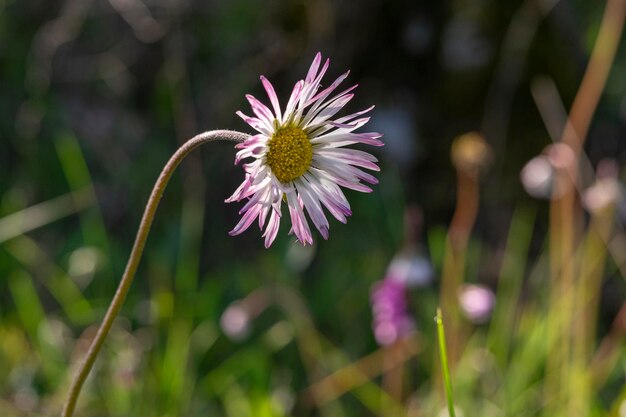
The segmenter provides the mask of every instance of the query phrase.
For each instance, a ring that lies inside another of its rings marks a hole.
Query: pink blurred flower
[[[487,286],[468,284],[462,286],[459,293],[459,300],[462,311],[469,320],[475,323],[483,323],[487,321],[495,304],[495,295]]]
[[[582,197],[583,206],[591,213],[596,213],[613,206],[618,206],[624,200],[624,191],[623,186],[619,181],[618,177],[619,173],[619,166],[615,160],[605,159],[598,164],[595,183],[585,190]]]
[[[312,244],[313,240],[305,211],[324,239],[328,238],[329,224],[322,206],[343,224],[351,213],[350,206],[339,186],[364,192],[371,192],[370,188],[361,181],[376,185],[377,179],[360,168],[379,171],[376,158],[368,153],[345,147],[357,143],[379,146],[383,146],[380,133],[356,133],[352,132],[368,122],[369,117],[360,117],[372,110],[373,106],[359,112],[338,118],[332,119],[352,98],[355,85],[330,98],[331,94],[350,73],[345,73],[320,92],[321,81],[330,64],[328,58],[320,69],[322,58],[318,52],[305,79],[297,82],[283,112],[272,84],[261,75],[261,81],[271,102],[272,110],[250,95],[246,95],[256,117],[251,117],[237,111],[239,116],[258,132],[243,143],[236,145],[239,150],[236,156],[235,164],[246,158],[253,158],[252,162],[243,165],[246,179],[226,202],[248,200],[240,212],[244,216],[229,234],[237,235],[243,232],[258,218],[259,228],[264,228],[265,247],[269,247],[276,237],[280,223],[282,201],[287,203],[292,224],[290,234],[294,233],[301,244]]]
[[[251,320],[250,314],[243,304],[237,302],[232,304],[225,310],[220,319],[220,325],[224,333],[231,339],[236,341],[240,341],[246,338],[250,334],[251,330],[250,324]]]

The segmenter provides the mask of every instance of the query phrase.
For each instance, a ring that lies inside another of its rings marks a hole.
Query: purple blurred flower
[[[373,316],[373,329],[375,338],[379,344],[385,346],[390,345],[411,333],[415,328],[415,324],[411,317],[407,314],[407,308],[406,297],[407,287],[405,282],[387,278],[373,285],[370,299]]]

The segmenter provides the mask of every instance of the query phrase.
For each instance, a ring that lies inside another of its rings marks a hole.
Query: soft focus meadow
[[[331,218],[328,241],[314,231],[314,246],[300,246],[284,222],[274,244],[267,250],[255,224],[240,236],[229,237],[242,204],[224,204],[244,178],[231,143],[207,143],[182,163],[163,197],[134,284],[78,401],[75,416],[202,416],[257,417],[448,416],[434,316],[442,307],[456,416],[626,416],[626,202],[626,45],[622,32],[626,1],[553,0],[347,1],[37,0],[0,0],[0,417],[59,416],[73,376],[119,283],[149,192],[165,162],[184,141],[207,129],[232,129],[253,133],[234,112],[250,110],[244,96],[248,92],[268,103],[258,75],[270,78],[281,101],[287,100],[295,82],[303,78],[317,50],[332,60],[326,84],[350,68],[349,84],[360,84],[344,115],[375,105],[368,128],[384,134],[385,147],[373,149],[382,169],[371,194],[346,191],[353,213],[345,225]]]

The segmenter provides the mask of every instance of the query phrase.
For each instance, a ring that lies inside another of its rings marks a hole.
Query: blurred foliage
[[[568,109],[577,90],[597,34],[604,3],[563,0],[413,2],[403,1],[280,1],[0,0],[0,416],[58,415],[74,368],[83,355],[123,270],[146,199],[163,163],[183,141],[201,131],[218,128],[249,129],[234,113],[246,109],[245,92],[264,97],[258,74],[271,78],[280,97],[286,97],[317,51],[331,57],[330,79],[350,67],[350,81],[360,83],[351,110],[376,104],[371,123],[388,144],[377,155],[381,160],[380,184],[370,196],[347,191],[354,213],[346,226],[331,221],[331,238],[307,249],[295,245],[284,223],[274,246],[266,251],[255,229],[233,239],[226,234],[237,222],[238,205],[221,203],[244,177],[229,144],[211,144],[186,160],[163,198],[134,286],[80,399],[78,416],[279,416],[436,415],[445,406],[436,364],[435,312],[446,255],[446,234],[454,211],[457,179],[449,156],[453,138],[468,131],[482,131],[493,150],[494,160],[480,186],[480,206],[465,258],[464,279],[497,288],[496,307],[491,322],[474,326],[465,320],[464,349],[452,376],[459,409],[467,416],[542,416],[546,347],[548,202],[528,197],[518,179],[522,167],[552,142],[532,93],[539,80],[554,86]],[[424,226],[417,239],[430,256],[436,272],[435,282],[410,294],[417,330],[406,347],[379,349],[372,334],[369,292],[405,241],[405,207],[421,206]],[[610,341],[610,355],[597,364],[590,415],[622,415],[626,397],[624,385],[623,321],[616,319],[626,295],[620,260],[607,255],[594,347]],[[626,44],[622,42],[584,148],[592,168],[606,157],[616,161],[623,183],[626,151]],[[219,324],[229,304],[266,290],[267,302],[238,341],[229,339]],[[624,245],[624,207],[618,209],[614,236]],[[402,364],[400,378],[383,364],[395,355]],[[342,369],[342,384],[331,378]]]

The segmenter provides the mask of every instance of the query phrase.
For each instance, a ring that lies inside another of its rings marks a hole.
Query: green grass
[[[440,315],[434,328],[421,308],[414,309],[419,330],[414,337],[420,348],[401,365],[403,393],[399,399],[387,391],[381,379],[383,362],[369,361],[359,374],[349,368],[377,350],[370,332],[368,297],[369,285],[383,275],[386,255],[373,241],[356,250],[349,247],[350,232],[336,228],[336,239],[319,245],[312,265],[295,275],[284,265],[292,243],[280,240],[276,247],[228,267],[226,262],[199,273],[197,255],[161,257],[149,252],[121,317],[117,322],[80,400],[77,415],[127,416],[132,415],[171,415],[276,416],[299,415],[409,415],[417,411],[433,415],[446,406],[442,403],[440,380],[430,365],[436,357],[446,358]],[[1,415],[18,416],[26,412],[19,408],[30,407],[29,414],[57,415],[69,379],[67,363],[75,363],[84,354],[85,338],[95,330],[90,326],[101,316],[109,294],[95,293],[91,283],[84,289],[68,271],[67,254],[56,260],[49,257],[36,237],[18,236],[3,243],[2,264],[7,276],[0,331],[3,342],[0,346]],[[540,295],[549,288],[545,278],[532,286],[524,282],[528,274],[547,277],[549,273],[541,255],[528,255],[535,214],[525,207],[514,213],[501,260],[496,307],[488,324],[475,326],[463,318],[461,358],[451,368],[443,361],[443,381],[450,415],[454,416],[451,392],[455,392],[454,406],[463,415],[502,416],[541,416],[550,398],[545,397],[545,373],[550,360],[547,342],[547,297]],[[221,314],[230,302],[248,296],[254,288],[268,291],[267,305],[251,323],[252,331],[247,339],[236,343],[225,337],[218,325]],[[623,396],[623,374],[615,371],[594,382],[587,415],[613,416]],[[353,375],[348,389],[332,395],[333,385],[325,383],[331,399],[318,404],[308,387],[334,375]],[[412,292],[415,303],[432,303],[438,295],[427,288]],[[600,358],[617,370],[625,354],[614,344],[613,354]],[[92,283],[107,276],[106,267],[95,271]],[[178,286],[177,274],[196,275]],[[365,219],[358,217],[345,228],[358,228]],[[84,216],[78,227],[87,227],[94,217]],[[78,242],[72,252],[95,242]],[[98,247],[106,260],[107,245]],[[492,256],[483,249],[480,258]],[[54,229],[55,223],[41,227]],[[587,367],[583,377],[593,371]]]

